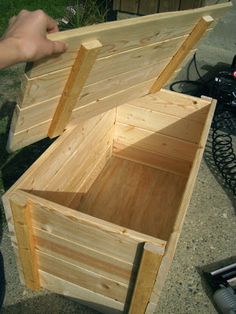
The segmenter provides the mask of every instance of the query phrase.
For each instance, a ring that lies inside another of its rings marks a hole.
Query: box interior
[[[168,240],[173,228],[188,177],[198,148],[210,105],[208,101],[163,90],[155,95],[149,95],[138,99],[84,122],[72,130],[66,132],[62,137],[58,139],[47,158],[41,158],[40,164],[32,175],[28,175],[21,185],[22,189],[33,194],[76,210],[121,226],[164,240]]]

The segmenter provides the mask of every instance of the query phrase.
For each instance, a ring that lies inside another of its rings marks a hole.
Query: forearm
[[[0,69],[10,66],[17,63],[21,61],[22,57],[21,58],[20,48],[16,40],[12,39],[4,39],[0,41]]]

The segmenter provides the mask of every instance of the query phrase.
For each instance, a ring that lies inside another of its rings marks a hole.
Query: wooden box
[[[53,39],[65,40],[69,47],[65,54],[39,62],[27,70],[22,86],[22,93],[15,111],[9,137],[9,148],[13,150],[44,138],[48,134],[52,137],[62,134],[13,186],[3,197],[3,201],[22,282],[33,290],[44,289],[76,298],[81,302],[106,313],[153,313],[173,258],[204,149],[214,109],[213,99],[192,97],[160,89],[179,68],[186,56],[192,53],[198,39],[230,5],[223,4],[181,13],[156,15],[84,28],[53,35]]]

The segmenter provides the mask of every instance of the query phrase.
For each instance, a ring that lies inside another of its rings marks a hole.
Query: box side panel
[[[136,266],[139,262],[140,248],[141,243],[148,239],[153,240],[161,255],[164,252],[165,242],[127,230],[122,230],[122,228],[102,221],[39,198],[22,191],[18,191],[11,194],[11,202],[18,204],[22,207],[29,206],[32,218],[32,225],[36,251],[38,269],[53,276],[69,282],[69,283],[80,286],[93,292],[124,304],[126,301],[128,291],[132,288],[134,278],[136,271]],[[16,249],[21,250],[20,245]]]
[[[145,96],[117,108],[117,114],[115,134],[113,149],[113,154],[120,157],[135,161],[184,176],[188,176],[204,127],[204,123],[209,110],[209,101],[193,97],[189,97],[169,91],[162,90],[158,94]]]
[[[208,114],[206,120],[205,124],[199,144],[199,148],[198,148],[188,180],[186,187],[179,210],[173,230],[168,243],[165,255],[164,255],[156,281],[150,301],[155,304],[158,302],[160,295],[162,289],[169,270],[173,260],[179,237],[181,232],[188,206],[190,202],[196,179],[200,165],[206,143],[208,134],[210,127],[215,108],[216,102],[213,100]]]

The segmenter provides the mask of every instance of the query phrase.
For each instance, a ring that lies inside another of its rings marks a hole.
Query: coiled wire
[[[231,117],[232,114],[228,111],[224,111],[219,113],[219,112],[215,114],[213,121],[212,128],[212,153],[215,164],[220,172],[229,188],[231,189],[234,195],[236,195],[236,156],[234,150],[233,143],[231,135],[231,130],[233,133],[234,126]]]

